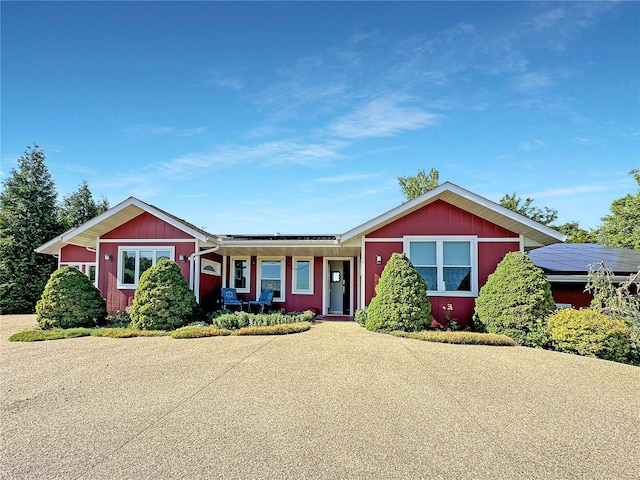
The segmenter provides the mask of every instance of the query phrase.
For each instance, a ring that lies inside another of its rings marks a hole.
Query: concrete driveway
[[[0,471],[1,478],[92,479],[300,478],[319,479],[640,479],[640,368],[576,356],[523,348],[443,345],[370,333],[354,323],[317,322],[308,333],[274,337],[228,337],[185,340],[166,338],[87,338],[30,343],[8,343],[9,335],[34,322],[34,316],[0,317],[1,438]]]

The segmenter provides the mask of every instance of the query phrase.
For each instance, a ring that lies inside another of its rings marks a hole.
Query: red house
[[[437,321],[443,321],[442,305],[453,304],[453,316],[462,325],[468,324],[472,316],[475,298],[488,276],[507,252],[522,251],[563,241],[565,235],[450,183],[444,183],[435,189],[340,235],[216,235],[208,233],[166,212],[132,197],[81,226],[59,236],[38,248],[37,253],[57,255],[60,266],[76,265],[92,279],[105,297],[109,311],[121,311],[130,305],[141,273],[162,258],[169,258],[177,262],[199,301],[207,310],[219,306],[219,288],[234,287],[243,300],[257,299],[263,289],[274,289],[274,305],[291,312],[312,308],[324,315],[353,315],[356,309],[368,305],[384,267],[393,252],[406,252],[427,282],[434,315]]]

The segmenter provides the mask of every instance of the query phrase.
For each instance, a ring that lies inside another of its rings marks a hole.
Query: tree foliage
[[[64,197],[59,210],[60,222],[64,230],[68,230],[79,226],[106,211],[109,207],[109,203],[107,199],[103,197],[97,201],[95,201],[85,179],[76,192]]]
[[[557,210],[546,207],[541,208],[532,206],[534,199],[527,197],[524,201],[514,193],[512,194],[507,194],[500,199],[500,205],[535,221],[544,225],[548,225],[557,219]]]
[[[560,232],[566,235],[567,238],[566,243],[596,243],[596,236],[594,230],[585,230],[580,227],[578,221],[572,221],[556,226],[552,225],[551,227]]]
[[[375,289],[376,294],[372,299],[368,308],[365,324],[366,329],[377,331],[391,331],[395,330],[410,331],[424,330],[430,326],[433,320],[431,312],[431,305],[427,295],[427,286],[423,278],[415,269],[406,254],[393,253],[383,270],[381,277]]]
[[[510,252],[503,258],[480,291],[475,306],[474,320],[484,326],[489,333],[504,334],[512,338],[522,345],[533,346],[543,346],[546,342],[542,322],[555,308],[550,286],[542,270],[534,265],[527,255],[520,252]]]
[[[93,327],[101,323],[106,317],[106,301],[101,296],[100,292],[91,282],[87,276],[74,267],[66,266],[55,271],[50,277],[40,299],[36,304],[37,320],[41,328],[60,328]]]
[[[162,259],[154,266],[145,271],[141,277],[134,298],[130,313],[132,328],[147,330],[172,330],[184,326],[192,320],[197,311],[197,305],[194,294],[189,288],[187,281],[182,274],[179,266],[174,262],[168,259]]]
[[[635,195],[628,194],[622,198],[612,202],[610,209],[610,214],[602,218],[602,224],[597,232],[598,243],[607,246],[640,250],[640,188]],[[632,170],[631,173],[640,186],[640,175],[637,170]]]
[[[57,194],[54,183],[45,163],[45,153],[37,146],[28,147],[18,161],[18,167],[11,170],[10,175],[4,182],[4,188],[0,196],[0,313],[32,313],[51,273],[55,270],[57,263],[55,257],[48,255],[36,254],[34,249],[62,233],[57,217],[56,198]]]
[[[439,185],[439,172],[435,169],[433,167],[427,175],[424,170],[420,170],[415,176],[398,177],[398,182],[407,202],[435,188]]]

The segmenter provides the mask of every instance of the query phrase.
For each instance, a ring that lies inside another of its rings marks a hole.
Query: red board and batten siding
[[[73,245],[66,245],[61,249],[59,262],[61,266],[71,263],[96,263],[96,252],[88,250],[84,247]]]
[[[386,225],[366,236],[364,257],[365,267],[365,304],[368,305],[375,292],[375,288],[386,263],[394,252],[403,253],[403,242],[398,240],[408,235],[427,236],[469,235],[478,237],[478,285],[480,289],[506,253],[520,250],[519,235],[443,201],[439,200]],[[452,316],[462,326],[469,325],[473,314],[475,299],[471,297],[430,296],[433,317],[437,323],[446,323],[442,307],[452,303],[453,309]],[[376,264],[376,255],[382,255],[382,264]],[[510,239],[514,241],[492,241],[492,239]]]
[[[179,259],[181,254],[188,258],[195,250],[195,239],[185,232],[144,211],[144,213],[105,234],[100,238],[99,249],[98,287],[107,300],[107,311],[112,312],[121,311],[131,305],[135,289],[118,289],[117,272],[119,259],[118,254],[118,247],[123,246],[138,247],[175,247],[175,259],[184,277],[189,281],[189,260],[180,263]],[[111,254],[112,261],[104,261],[105,254]]]

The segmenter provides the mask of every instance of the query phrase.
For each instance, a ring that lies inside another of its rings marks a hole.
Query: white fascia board
[[[222,247],[245,247],[249,248],[254,247],[304,247],[311,248],[321,246],[335,246],[339,245],[338,240],[271,240],[267,241],[263,240],[237,240],[239,241],[231,240],[231,241],[221,238],[218,243]]]
[[[536,230],[561,242],[567,240],[565,235],[551,228],[534,221],[507,208],[449,182],[445,182],[432,190],[401,205],[384,213],[365,223],[348,231],[341,236],[341,240],[345,242],[355,237],[363,235],[407,214],[408,214],[435,200],[445,192],[449,192],[519,223],[531,229]]]
[[[206,243],[216,243],[213,239],[204,235],[197,231],[167,215],[142,201],[134,197],[130,197],[120,203],[76,228],[70,230],[44,244],[36,249],[36,253],[44,253],[53,246],[58,244],[62,246],[78,235],[98,225],[105,220],[122,211],[129,207],[134,206],[151,214],[195,238]]]

